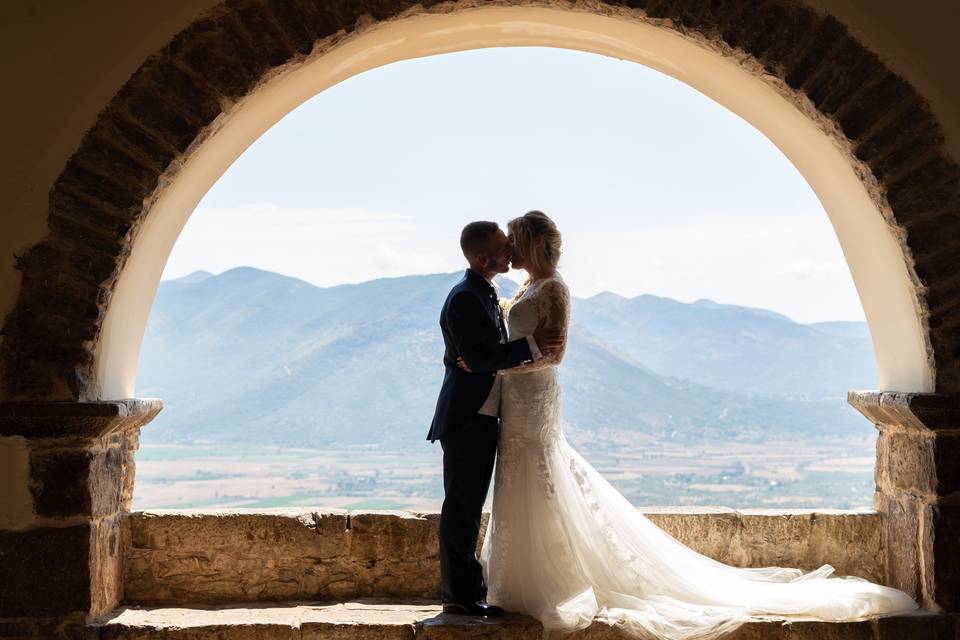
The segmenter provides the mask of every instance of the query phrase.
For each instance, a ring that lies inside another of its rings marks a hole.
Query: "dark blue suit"
[[[486,589],[475,551],[482,508],[487,495],[494,466],[499,428],[499,418],[477,414],[492,390],[497,370],[511,368],[532,360],[527,338],[509,342],[494,288],[482,275],[468,269],[463,279],[452,288],[441,310],[440,324],[445,345],[444,359],[445,374],[427,440],[440,440],[443,449],[444,497],[439,526],[441,582],[441,597],[444,602],[472,602],[486,598]],[[462,357],[473,371],[468,373],[457,366],[457,357]]]
[[[427,439],[435,441],[464,426],[477,412],[488,397],[498,370],[508,369],[531,360],[532,356],[526,338],[508,343],[496,292],[491,284],[479,274],[468,269],[463,279],[452,288],[441,310],[440,324],[445,346],[443,360],[445,372],[432,423]],[[473,371],[468,373],[457,366],[457,358],[462,356]]]

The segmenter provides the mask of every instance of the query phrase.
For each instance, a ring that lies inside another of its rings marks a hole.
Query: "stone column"
[[[883,516],[888,583],[914,595],[928,609],[960,613],[960,394],[928,394],[851,391],[847,400],[876,425],[880,433],[877,446],[875,509]]]
[[[134,475],[134,455],[139,443],[139,430],[161,410],[161,401],[137,399],[105,402],[0,402],[0,637],[49,638],[69,636],[84,623],[115,608],[122,599],[122,515],[130,510]]]

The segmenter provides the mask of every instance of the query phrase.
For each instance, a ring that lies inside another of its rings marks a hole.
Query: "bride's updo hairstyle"
[[[513,235],[514,244],[530,266],[542,273],[546,271],[548,266],[557,268],[561,253],[561,235],[555,223],[543,212],[534,210],[512,220],[507,223],[508,231]],[[507,306],[520,299],[532,281],[528,278],[526,282],[520,287],[513,298]],[[539,236],[544,238],[542,248],[536,247],[536,240]]]
[[[537,271],[545,273],[550,267],[557,268],[561,253],[561,235],[555,223],[543,212],[534,210],[508,222],[507,227],[513,236],[515,245],[528,264]],[[542,248],[536,247],[536,240],[540,237],[544,238]]]

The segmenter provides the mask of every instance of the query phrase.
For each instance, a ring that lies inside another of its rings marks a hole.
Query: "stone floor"
[[[124,607],[105,619],[97,634],[101,640],[410,640],[418,639],[449,640],[462,638],[537,639],[541,638],[541,627],[534,619],[513,615],[487,619],[443,614],[435,601],[388,601],[367,599],[334,604],[306,603],[282,603],[221,607]],[[958,637],[953,618],[928,613],[881,618],[853,623],[827,623],[811,621],[796,621],[786,624],[781,620],[759,621],[745,625],[729,636],[729,640],[953,640]],[[589,628],[574,635],[577,640],[613,640],[627,637],[616,627],[597,621]]]

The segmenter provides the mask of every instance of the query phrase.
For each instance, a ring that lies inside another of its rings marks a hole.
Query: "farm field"
[[[301,507],[315,509],[370,509],[439,510],[442,498],[441,449],[427,443],[404,450],[381,449],[373,445],[324,449],[218,444],[144,444],[138,453],[133,509],[242,508]],[[664,443],[619,430],[593,431],[567,430],[568,441],[636,506],[721,506],[735,508],[818,508],[869,509],[873,486],[874,438],[811,441],[803,439],[740,443]]]

